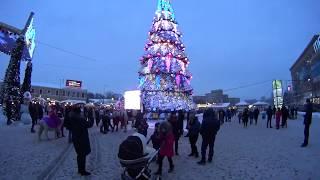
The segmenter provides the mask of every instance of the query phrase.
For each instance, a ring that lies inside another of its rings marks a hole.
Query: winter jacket
[[[306,111],[304,119],[304,124],[309,125],[311,124],[312,120],[313,105],[311,103],[307,103],[305,106],[305,113]]]
[[[169,121],[172,127],[172,130],[173,134],[176,138],[181,136],[181,130],[179,126],[179,123],[176,116],[171,116]]]
[[[209,140],[215,137],[220,128],[220,122],[218,120],[214,119],[204,119],[201,125],[200,131],[200,135],[201,133],[203,139]]]
[[[200,131],[200,127],[201,127],[200,123],[197,118],[196,118],[193,123],[189,125],[189,130],[188,132],[189,136],[198,136]]]
[[[71,126],[72,136],[72,140],[74,145],[75,151],[76,149],[77,154],[86,155],[87,155],[91,152],[90,143],[88,132],[88,128],[90,128],[92,127],[94,122],[92,120],[86,121],[84,117],[83,118],[80,114],[73,112],[71,112],[70,115]]]
[[[272,117],[273,113],[273,110],[270,108],[268,108],[267,111],[267,115],[268,117]]]
[[[287,120],[289,115],[289,112],[287,108],[283,107],[281,111],[282,115],[282,119],[285,120]]]
[[[161,142],[161,144],[159,154],[162,156],[173,157],[174,155],[174,146],[173,148],[174,144],[175,138],[173,133],[171,132],[170,132],[166,135],[162,135],[160,136]]]

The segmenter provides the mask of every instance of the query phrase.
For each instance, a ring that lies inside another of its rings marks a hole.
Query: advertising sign
[[[281,108],[283,104],[283,98],[282,81],[280,80],[274,80],[272,83],[273,92],[274,106],[277,108]]]
[[[35,47],[35,37],[36,33],[33,23],[33,19],[34,21],[33,17],[32,17],[28,26],[27,27],[25,35],[25,42],[29,57],[31,58],[29,59],[32,59]]]
[[[73,88],[81,88],[82,86],[82,81],[72,80],[66,80],[66,87]]]
[[[124,100],[125,98],[124,105],[125,109],[130,110],[140,110],[141,108],[141,91],[137,90],[133,91],[126,91],[124,94]]]

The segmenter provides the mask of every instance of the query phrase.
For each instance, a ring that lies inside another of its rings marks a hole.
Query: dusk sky
[[[266,1],[248,0],[199,0],[195,1],[187,0],[171,0],[179,24],[179,28],[184,35],[183,39],[190,62],[190,70],[193,75],[192,84],[195,95],[201,95],[213,89],[228,89],[266,81],[270,81],[259,85],[227,92],[232,96],[244,98],[244,99],[271,96],[271,79],[291,80],[289,69],[302,52],[313,35],[320,32],[320,0],[270,0]],[[83,81],[85,88],[94,92],[101,92],[108,90],[122,93],[126,90],[136,89],[138,85],[138,79],[139,59],[144,52],[144,47],[156,8],[157,0],[97,0],[91,1],[67,0],[42,1],[2,0],[0,10],[0,21],[22,29],[31,11],[35,11],[35,20],[37,45],[34,56],[32,81],[38,83],[47,83],[59,85],[62,80],[71,79]],[[3,79],[10,57],[4,54],[0,54],[0,78]],[[24,74],[24,62],[20,73]],[[43,44],[49,44],[52,48]],[[87,57],[83,59],[79,55]]]

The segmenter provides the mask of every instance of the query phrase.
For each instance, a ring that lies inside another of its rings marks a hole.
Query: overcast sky
[[[270,0],[266,1],[244,0],[171,0],[180,29],[184,35],[183,40],[191,62],[189,67],[193,77],[192,84],[196,95],[200,95],[217,88],[227,89],[270,80],[270,82],[251,87],[229,91],[230,95],[248,99],[271,95],[271,79],[278,79],[287,80],[291,79],[289,69],[311,39],[313,35],[320,32],[320,0]],[[139,57],[144,53],[144,47],[156,8],[157,0],[96,0],[92,1],[64,0],[45,1],[39,0],[1,0],[0,13],[0,21],[23,29],[30,11],[34,11],[38,42],[33,60],[34,66],[32,81],[39,83],[50,83],[59,85],[62,80],[69,79],[82,80],[86,89],[91,91],[100,92],[111,90],[118,92],[135,89],[138,84]],[[10,57],[4,54],[0,54],[0,78],[3,79]],[[87,59],[40,44],[40,42],[48,44],[92,59]]]

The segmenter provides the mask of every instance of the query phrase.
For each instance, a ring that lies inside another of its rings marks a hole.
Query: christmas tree
[[[140,60],[141,66],[139,73],[139,87],[141,91],[141,97],[145,110],[150,111],[161,110],[159,111],[174,110],[189,110],[194,107],[191,97],[193,88],[189,85],[193,75],[188,71],[189,60],[185,52],[185,47],[181,40],[182,35],[178,29],[178,25],[171,5],[170,0],[158,0],[158,6],[149,35],[147,43],[145,46],[145,53]]]
[[[3,99],[5,106],[4,105],[4,110],[8,119],[7,124],[11,124],[11,120],[18,120],[19,118],[20,106],[20,100],[21,96],[20,91],[20,66],[24,45],[24,39],[23,37],[19,37],[16,42],[16,45],[12,52],[12,53],[8,68],[7,68],[4,81],[4,87],[3,91],[4,95]]]
[[[26,67],[24,80],[21,88],[21,93],[22,95],[26,92],[28,91],[29,93],[31,89],[31,83],[32,67],[32,63],[30,61],[27,63],[27,67]]]

